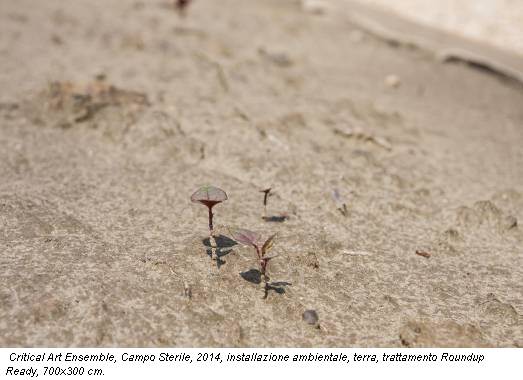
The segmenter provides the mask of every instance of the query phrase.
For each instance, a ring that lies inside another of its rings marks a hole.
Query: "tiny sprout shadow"
[[[285,294],[285,286],[291,286],[292,284],[288,282],[282,281],[278,281],[276,282],[268,282],[265,289],[265,294],[264,298],[267,298],[269,291],[273,291],[278,294]],[[251,269],[240,273],[240,276],[245,280],[254,284],[259,285],[262,281],[262,275],[260,271],[256,269]]]
[[[267,284],[267,285],[266,291],[268,296],[269,291],[273,291],[277,293],[278,294],[285,294],[286,290],[285,287],[287,286],[291,286],[292,284],[288,282],[282,281],[278,281],[280,282],[271,282]]]
[[[271,192],[272,188],[270,187],[259,191],[264,194],[263,203],[263,208],[264,206],[263,212],[262,219],[267,222],[272,222],[281,223],[288,219],[290,217],[286,214],[272,215],[267,215],[268,203],[268,199],[274,194],[272,193]]]
[[[245,280],[252,283],[257,285],[261,283],[261,273],[259,270],[255,269],[250,269],[250,270],[243,272],[240,273],[240,276]]]
[[[234,246],[238,244],[235,241],[224,235],[221,235],[213,237],[216,243],[216,260],[218,268],[222,265],[226,263],[225,261],[221,259],[223,257],[229,254],[232,250],[233,245]],[[210,242],[210,238],[206,238],[201,241],[206,248],[206,254],[212,258],[212,247]]]
[[[264,221],[269,222],[281,223],[285,221],[289,218],[287,215],[274,215],[272,216],[266,216],[262,217]]]

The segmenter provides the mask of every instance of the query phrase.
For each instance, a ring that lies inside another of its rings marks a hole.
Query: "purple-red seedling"
[[[242,244],[248,246],[252,246],[256,252],[261,274],[266,288],[267,288],[267,282],[269,278],[267,274],[267,269],[269,261],[277,256],[275,255],[271,256],[267,256],[267,254],[272,247],[274,238],[277,234],[276,233],[267,238],[262,245],[262,240],[261,235],[255,232],[245,229],[238,229],[230,233],[233,239]]]
[[[267,188],[259,191],[263,193],[264,193],[263,206],[264,204],[264,210],[262,218],[266,218],[267,216],[267,207],[268,199],[270,195],[271,188]]]
[[[191,201],[195,203],[200,203],[204,205],[208,208],[208,215],[209,237],[211,247],[215,246],[214,236],[213,217],[214,215],[211,209],[216,205],[228,199],[227,194],[222,189],[212,186],[203,186],[191,195]]]
[[[268,216],[267,211],[268,201],[269,197],[273,195],[273,193],[271,193],[272,188],[267,188],[259,191],[263,193],[264,193],[263,203],[264,207],[263,213],[262,215],[262,219],[267,222],[283,222],[289,218],[288,214],[284,213],[281,213],[277,215],[274,215]]]

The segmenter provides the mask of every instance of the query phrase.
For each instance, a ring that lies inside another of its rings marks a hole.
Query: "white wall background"
[[[442,28],[448,31],[461,34],[474,39],[489,43],[513,52],[523,55],[523,0],[358,0],[359,2],[373,5],[396,12],[407,18],[435,27]]]

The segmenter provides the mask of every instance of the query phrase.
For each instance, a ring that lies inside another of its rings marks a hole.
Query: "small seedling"
[[[222,189],[212,186],[203,186],[191,195],[191,201],[195,203],[200,203],[204,205],[208,208],[209,241],[211,245],[211,256],[214,260],[216,246],[216,242],[214,238],[213,215],[212,208],[217,204],[222,202],[228,199],[227,194]]]
[[[274,238],[277,234],[272,235],[262,244],[262,239],[260,234],[246,229],[238,229],[231,233],[234,240],[244,245],[253,247],[255,249],[264,286],[264,299],[267,295],[269,275],[267,274],[269,261],[276,257],[275,255],[267,256],[267,254],[272,247]]]
[[[267,188],[259,191],[263,193],[264,193],[263,204],[264,208],[262,218],[264,220],[267,222],[284,222],[287,218],[288,220],[288,215],[286,214],[275,215],[269,216],[267,215],[267,211],[268,201],[269,197],[273,195],[271,192],[272,188]]]
[[[184,282],[184,296],[190,299],[192,298],[192,289],[190,284],[186,282]]]
[[[264,193],[263,206],[264,204],[264,210],[262,218],[264,219],[267,218],[267,206],[269,195],[270,197],[271,188],[266,188],[268,189],[260,190],[260,192]]]
[[[334,189],[332,196],[336,204],[336,206],[338,210],[343,216],[347,217],[348,215],[348,210],[345,202],[343,201],[339,192],[337,189]]]

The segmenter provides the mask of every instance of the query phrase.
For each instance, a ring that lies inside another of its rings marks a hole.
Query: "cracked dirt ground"
[[[523,346],[523,86],[461,64],[442,64],[423,51],[379,41],[347,21],[342,14],[308,14],[293,1],[198,0],[182,20],[171,8],[171,1],[57,1],[0,0],[0,346],[23,346]],[[277,289],[262,300],[260,286],[245,280],[256,266],[252,251],[227,241],[228,227],[244,227],[267,234],[279,232],[272,251],[279,255],[268,269]],[[191,193],[205,183],[226,189],[230,199],[216,207],[215,225],[225,244],[220,269],[206,256],[207,210],[189,201]],[[269,198],[269,214],[288,213],[285,223],[264,223],[261,188],[273,186],[275,196]],[[306,308],[318,311],[320,330],[306,324],[301,318]],[[331,195],[335,189],[348,209],[344,217]],[[401,81],[397,87],[386,86],[383,79],[392,74]]]

